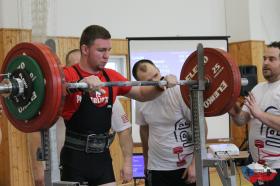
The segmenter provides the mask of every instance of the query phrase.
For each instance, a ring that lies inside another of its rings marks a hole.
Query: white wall
[[[232,42],[238,41],[249,40],[250,36],[249,20],[249,16],[248,7],[249,5],[247,0],[225,0],[226,23],[227,34],[230,36],[229,41]]]
[[[172,36],[205,35],[225,35],[225,23],[224,0],[213,0],[209,1],[201,0],[177,0],[169,1],[155,0],[151,1],[149,0],[133,1],[129,0],[113,1],[101,1],[85,0],[81,1],[73,0],[60,0],[51,2],[55,5],[51,11],[49,26],[48,31],[49,35],[57,36],[80,36],[82,29],[91,24],[99,24],[104,26],[109,30],[114,38],[123,38],[137,36]],[[57,25],[54,30],[53,25]]]
[[[0,28],[16,28],[31,29],[32,25],[31,16],[31,0],[0,0]]]
[[[231,36],[230,42],[242,41],[251,40],[262,40],[269,44],[272,41],[280,41],[280,33],[279,35],[280,27],[280,10],[279,12],[280,4],[280,0],[265,0],[267,1],[259,0],[225,0],[226,22],[227,33]]]
[[[269,43],[272,41],[280,41],[280,1],[278,0],[259,0],[260,2],[260,21],[261,27],[263,31],[263,35],[262,40],[263,40],[267,43]],[[253,1],[252,3],[255,1],[252,0],[250,1]],[[254,30],[250,31],[253,32],[253,31]]]
[[[261,10],[261,1],[263,0],[249,0],[249,9],[248,14],[249,12],[249,20],[248,24],[250,29],[250,37],[248,38],[254,38],[254,40],[263,40],[264,35],[262,22],[262,18],[263,16]]]
[[[139,1],[123,0],[118,1],[112,0],[102,1],[98,0],[37,0],[38,1],[47,1],[48,11],[48,21],[46,33],[50,36],[80,36],[81,32],[87,25],[94,24],[99,24],[105,26],[112,34],[113,38],[139,37],[152,36],[178,36],[231,35],[230,42],[249,40],[263,40],[267,43],[276,40],[280,40],[280,13],[279,9],[280,5],[280,0],[200,0],[175,0],[171,1],[153,0],[143,0]],[[32,15],[31,2],[35,0],[0,0],[0,28],[17,28],[32,29]]]

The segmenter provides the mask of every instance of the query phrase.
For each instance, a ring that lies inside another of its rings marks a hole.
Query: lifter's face
[[[139,66],[137,72],[137,74],[139,81],[159,81],[161,77],[159,70],[155,66],[148,63],[144,63],[140,65]]]
[[[107,63],[109,58],[110,53],[112,46],[111,39],[96,39],[93,44],[89,46],[83,45],[82,50],[82,54],[86,59],[88,67],[94,72],[97,72],[103,69]]]
[[[262,69],[264,78],[269,82],[274,82],[278,80],[280,80],[280,51],[278,48],[270,47],[268,48],[266,48],[264,53],[263,60],[263,67]]]

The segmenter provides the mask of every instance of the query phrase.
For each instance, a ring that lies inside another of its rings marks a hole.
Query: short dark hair
[[[94,43],[95,40],[98,39],[111,39],[111,36],[108,30],[101,26],[97,25],[90,25],[84,29],[80,39],[80,49],[82,45],[86,45],[89,46]]]
[[[273,42],[266,46],[269,48],[278,48],[280,51],[280,42],[275,41]],[[279,55],[280,57],[280,54]]]
[[[137,61],[134,65],[132,69],[132,73],[134,78],[137,80],[139,80],[138,75],[137,77],[137,72],[140,65],[146,63],[150,64],[154,66],[156,65],[150,60],[146,59],[142,59],[142,60]]]
[[[69,66],[69,59],[70,55],[76,52],[80,52],[80,49],[73,49],[67,53],[65,58],[66,66]]]

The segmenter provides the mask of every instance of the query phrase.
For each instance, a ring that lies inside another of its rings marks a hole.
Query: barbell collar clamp
[[[4,96],[4,97],[13,96],[18,96],[23,94],[24,92],[24,84],[23,80],[22,80],[18,78],[14,78],[10,79],[4,79],[0,84],[0,94]]]

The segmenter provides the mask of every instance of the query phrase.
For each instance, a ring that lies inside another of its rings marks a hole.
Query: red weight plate
[[[57,98],[53,100],[57,102],[54,103],[54,108],[56,108],[57,112],[52,112],[52,118],[55,118],[53,123],[50,123],[50,125],[44,127],[48,128],[51,127],[61,114],[63,108],[65,95],[65,81],[63,71],[61,67],[60,69],[60,62],[58,57],[51,51],[47,45],[39,43],[36,43],[37,46],[43,50],[47,50],[48,52],[44,53],[50,58],[47,59],[51,59],[53,64],[55,68],[53,68],[53,73],[49,75],[54,75],[53,82],[52,84],[49,84],[50,88],[53,92],[52,93],[54,98]]]
[[[3,106],[3,109],[9,120],[16,128],[26,133],[31,132],[39,131],[42,129],[46,129],[51,127],[55,122],[58,118],[61,112],[64,98],[64,79],[63,74],[59,66],[59,61],[57,56],[50,50],[48,46],[40,43],[20,43],[11,49],[7,55],[5,59],[1,69],[2,74],[11,60],[16,57],[22,55],[26,55],[32,58],[38,63],[45,78],[45,84],[46,90],[45,95],[44,102],[42,106],[38,112],[38,115],[30,120],[26,121],[18,120],[12,117],[5,105],[4,99],[5,98],[1,97],[1,102]]]
[[[240,93],[241,85],[241,78],[239,69],[237,65],[227,52],[219,49],[208,48],[204,48],[204,67],[205,79],[209,80],[210,82],[203,94],[204,100],[204,111],[206,117],[221,115],[229,111],[237,99]],[[182,67],[181,72],[180,79],[184,80],[188,79],[197,80],[197,52],[193,52],[187,59]],[[184,100],[189,107],[191,103],[190,98],[190,91],[188,86],[181,86],[181,93]]]

